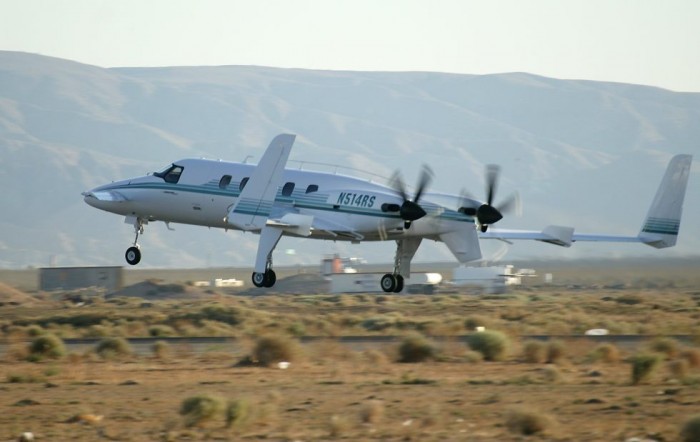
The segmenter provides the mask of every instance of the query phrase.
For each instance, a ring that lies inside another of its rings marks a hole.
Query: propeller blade
[[[400,216],[405,221],[404,226],[407,230],[410,226],[411,222],[424,217],[427,213],[418,203],[425,190],[429,185],[434,175],[432,171],[429,167],[424,165],[421,174],[417,188],[413,200],[409,199],[403,179],[398,171],[393,175],[390,181],[392,189],[400,196],[403,201],[399,209]],[[388,211],[390,206],[386,204],[386,210]]]
[[[417,203],[420,199],[420,198],[427,187],[431,182],[434,176],[433,172],[427,165],[423,165],[421,175],[417,189],[414,197],[413,202]]]
[[[516,214],[519,212],[520,202],[519,193],[515,192],[508,197],[508,198],[495,207],[502,213],[508,213],[515,212]]]
[[[486,184],[487,204],[491,207],[493,200],[497,186],[498,176],[500,171],[500,167],[492,164],[487,166],[486,177]]]
[[[390,181],[391,183],[391,187],[399,194],[403,201],[408,201],[408,196],[405,190],[405,186],[402,178],[400,173],[397,170],[393,175]]]

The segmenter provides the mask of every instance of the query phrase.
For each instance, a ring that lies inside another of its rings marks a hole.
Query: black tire
[[[253,272],[252,275],[251,279],[253,284],[257,287],[262,288],[260,287],[265,287],[265,285],[267,278],[265,277],[265,273],[263,273]]]
[[[397,285],[397,281],[393,274],[385,274],[381,279],[380,283],[381,287],[384,292],[390,293],[394,291]]]
[[[134,246],[128,248],[125,254],[125,258],[128,264],[133,265],[135,265],[139,263],[141,259],[141,253],[139,248]]]
[[[267,288],[273,287],[276,281],[276,276],[275,272],[271,269],[270,269],[265,272],[265,281],[264,286]]]
[[[398,293],[402,291],[404,287],[404,279],[402,275],[395,275],[396,282],[396,286],[393,291],[394,293]]]

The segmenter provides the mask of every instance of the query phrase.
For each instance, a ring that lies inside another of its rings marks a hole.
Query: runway
[[[236,352],[249,341],[234,337],[146,337],[126,338],[136,355],[146,355],[152,353],[152,347],[155,342],[160,341],[166,342],[173,348],[193,354],[203,354],[209,352]],[[578,335],[523,335],[518,337],[518,341],[537,340],[543,341],[560,340],[574,345],[578,343],[611,343],[623,350],[630,351],[634,350],[646,342],[660,337],[673,339],[682,344],[692,344],[697,337],[692,335],[669,335],[663,336],[641,335],[606,335],[600,336]],[[303,336],[298,339],[302,345],[309,345],[317,343],[336,343],[344,346],[353,351],[360,351],[400,343],[404,337],[395,335],[361,335],[336,337],[318,336]],[[71,338],[63,340],[69,352],[84,352],[94,348],[102,338]],[[469,335],[458,335],[454,336],[430,336],[429,338],[438,343],[445,342],[461,342],[466,345]],[[1,342],[0,347],[0,356],[4,355],[8,346],[8,342]]]

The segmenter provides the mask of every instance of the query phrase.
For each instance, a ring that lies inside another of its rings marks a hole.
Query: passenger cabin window
[[[229,185],[231,181],[232,177],[231,175],[224,175],[220,180],[218,185],[220,189],[226,189]]]
[[[292,195],[293,192],[295,187],[295,183],[291,182],[287,182],[283,187],[282,191],[282,195],[287,197]]]
[[[239,185],[239,190],[242,191],[245,187],[249,179],[249,177],[246,177],[242,179]]]
[[[307,187],[306,191],[307,195],[308,193],[312,193],[318,191],[318,185],[312,184]]]
[[[183,167],[174,164],[160,172],[154,173],[154,176],[161,178],[166,182],[176,184],[179,180],[183,171]]]

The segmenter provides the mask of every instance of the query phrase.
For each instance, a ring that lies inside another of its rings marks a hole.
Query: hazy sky
[[[23,51],[70,59],[101,66],[250,65],[328,69],[406,71],[415,70],[479,74],[520,71],[555,77],[614,81],[654,85],[680,91],[700,91],[700,1],[694,0],[391,0],[250,0],[180,0],[0,0],[0,50]]]

